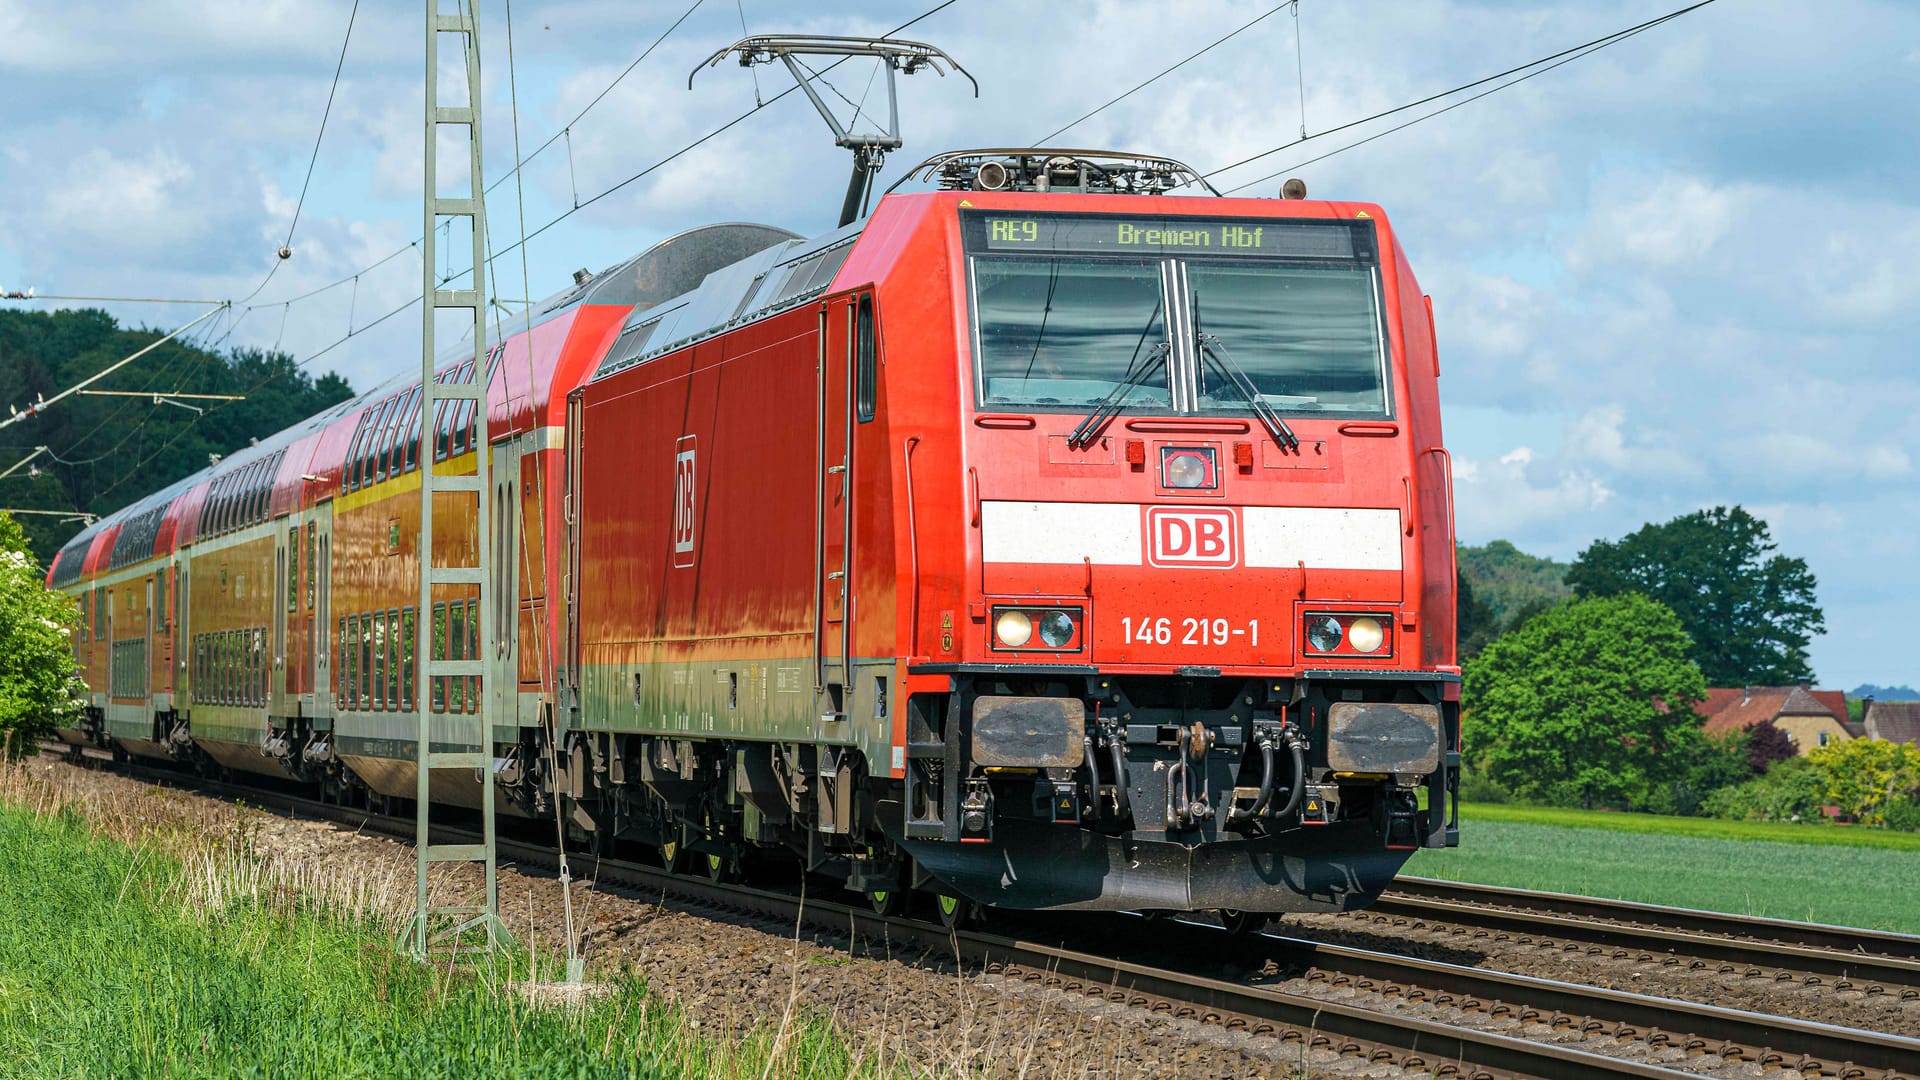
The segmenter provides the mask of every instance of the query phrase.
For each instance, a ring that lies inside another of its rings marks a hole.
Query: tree
[[[78,617],[72,599],[44,588],[44,572],[28,551],[26,536],[10,515],[0,512],[0,738],[11,756],[33,749],[36,739],[77,715],[84,706],[69,635]]]
[[[1457,576],[1456,600],[1456,625],[1458,658],[1462,662],[1476,655],[1499,634],[1500,628],[1497,617],[1490,606],[1478,596],[1470,578],[1463,573]]]
[[[1712,686],[1784,685],[1813,679],[1807,649],[1811,635],[1825,631],[1824,616],[1815,599],[1816,580],[1803,559],[1776,554],[1766,524],[1738,506],[1695,512],[1661,524],[1649,524],[1617,542],[1598,541],[1582,552],[1566,576],[1578,597],[1604,597],[1639,592],[1671,608],[1693,641],[1689,654]]]
[[[1789,734],[1769,720],[1756,724],[1747,730],[1747,759],[1751,770],[1755,775],[1764,774],[1776,763],[1795,757],[1798,750]]]
[[[1687,655],[1690,643],[1675,613],[1643,595],[1625,594],[1574,602],[1546,611],[1491,644],[1465,667],[1463,702],[1468,748],[1492,779],[1522,798],[1593,805],[1631,805],[1643,802],[1652,785],[1683,776],[1686,765],[1684,753],[1668,754],[1677,743],[1693,741],[1701,721],[1690,708],[1704,697],[1705,682]]]

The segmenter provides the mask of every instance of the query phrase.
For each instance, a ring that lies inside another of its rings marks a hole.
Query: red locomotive
[[[1192,173],[1169,159],[1072,151],[984,151],[939,156],[921,167],[937,190],[881,197],[871,214],[814,240],[759,226],[718,225],[680,235],[539,305],[484,357],[454,357],[441,377],[489,381],[496,651],[485,701],[458,678],[433,688],[435,707],[492,716],[497,780],[515,813],[564,815],[579,839],[639,842],[729,876],[753,853],[779,852],[891,908],[918,888],[956,917],[974,903],[1016,908],[1331,911],[1368,904],[1415,848],[1454,845],[1458,734],[1450,468],[1441,433],[1431,309],[1381,208],[1355,202],[1174,197]],[[434,447],[416,445],[418,387],[401,383],[376,390],[96,524],[59,553],[49,581],[80,596],[88,616],[75,643],[95,692],[91,726],[66,737],[322,783],[341,796],[412,797],[414,641],[465,656],[476,601],[451,587],[418,615],[417,472],[471,455],[466,416],[442,416]],[[478,535],[451,501],[438,529],[451,554]],[[477,778],[449,772],[440,797],[476,802]]]

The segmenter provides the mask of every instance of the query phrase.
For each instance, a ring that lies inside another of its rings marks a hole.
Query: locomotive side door
[[[847,646],[850,642],[852,597],[849,587],[853,490],[850,409],[850,354],[855,306],[851,297],[839,297],[823,302],[820,317],[816,427],[818,435],[816,454],[819,482],[816,513],[815,678],[823,715],[846,715],[844,689],[849,682]]]

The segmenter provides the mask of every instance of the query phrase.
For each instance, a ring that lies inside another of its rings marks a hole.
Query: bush
[[[1904,798],[1889,802],[1883,814],[1885,827],[1891,830],[1907,832],[1920,832],[1920,799]]]
[[[1896,803],[1920,798],[1920,747],[1878,739],[1850,739],[1816,748],[1806,758],[1824,772],[1827,782],[1824,801],[1840,807],[1844,813],[1863,824],[1874,825],[1883,824],[1887,809]]]
[[[0,511],[0,737],[9,753],[20,754],[33,746],[36,739],[77,715],[83,706],[70,635],[78,614],[72,599],[44,588],[43,572],[28,553],[25,538],[10,516]]]
[[[1796,757],[1776,764],[1763,776],[1712,792],[1702,802],[1701,811],[1710,816],[1733,820],[1785,822],[1822,820],[1821,807],[1827,804],[1826,794],[1829,781],[1825,769],[1807,759]]]
[[[1774,765],[1797,756],[1797,749],[1790,736],[1769,719],[1747,729],[1747,752],[1750,768],[1755,775],[1764,774]]]

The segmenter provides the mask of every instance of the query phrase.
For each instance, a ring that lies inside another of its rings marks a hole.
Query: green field
[[[1406,873],[1458,881],[1574,893],[1769,917],[1920,933],[1920,905],[1913,890],[1920,879],[1920,835],[1854,827],[1734,822],[1705,819],[1476,804],[1463,807],[1460,848],[1418,852]]]
[[[736,1044],[718,1045],[690,1033],[684,1018],[629,981],[593,1008],[533,1007],[504,985],[525,973],[525,957],[503,959],[491,971],[424,967],[397,956],[381,927],[302,910],[300,903],[230,903],[219,913],[194,912],[178,862],[94,837],[71,813],[49,818],[0,806],[0,1077],[680,1077],[843,1076],[864,1074],[824,1025],[802,1024],[779,1041],[770,1030]]]

